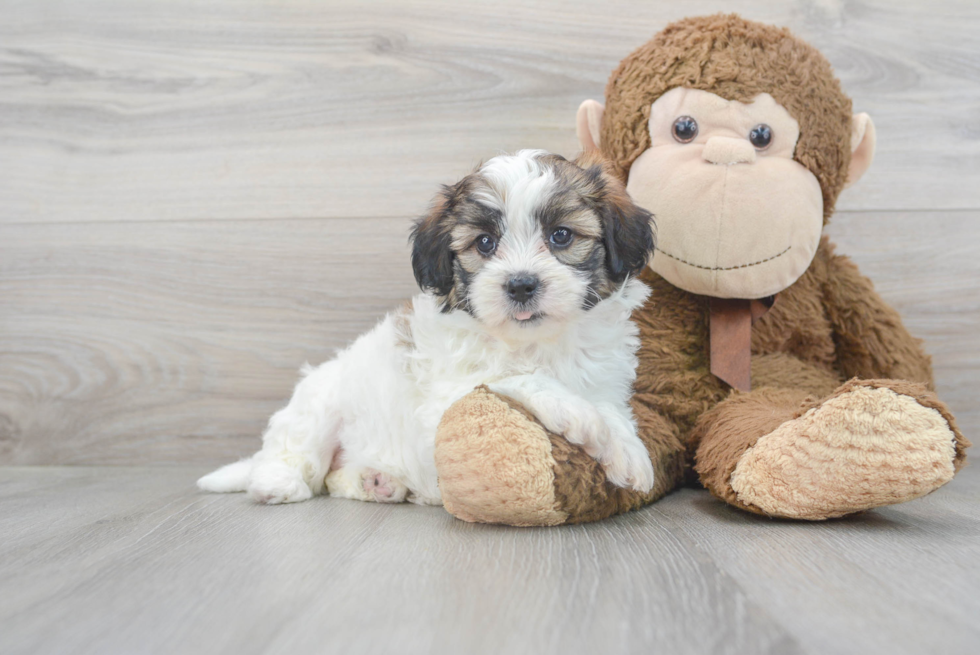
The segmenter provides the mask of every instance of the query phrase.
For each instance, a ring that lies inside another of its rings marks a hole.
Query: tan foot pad
[[[907,501],[927,494],[949,481],[954,474],[955,438],[949,424],[939,411],[922,405],[915,399],[886,387],[855,386],[762,437],[739,459],[731,478],[731,486],[742,502],[755,506],[771,516],[816,520],[835,517],[880,506]]]
[[[518,526],[558,525],[567,521],[568,514],[560,510],[555,495],[555,461],[551,453],[551,442],[545,430],[525,413],[481,386],[451,406],[444,415],[437,432],[435,457],[439,476],[439,485],[445,508],[456,517],[470,522],[503,523]]]

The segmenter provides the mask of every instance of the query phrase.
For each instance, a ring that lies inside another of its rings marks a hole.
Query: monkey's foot
[[[963,459],[963,451],[968,444],[959,433],[946,407],[920,385],[896,381],[851,381],[820,404],[763,436],[739,458],[731,477],[731,487],[741,502],[758,508],[768,515],[799,519],[820,520],[905,501],[928,494],[950,480]]]
[[[652,491],[642,492],[616,486],[609,482],[602,466],[582,448],[549,431],[519,403],[481,386],[454,403],[444,414],[436,435],[435,456],[442,502],[448,512],[465,521],[525,526],[547,526],[594,521],[632,510],[652,502],[676,487],[683,478],[685,449],[664,419],[650,409],[634,405],[641,436],[647,440],[654,466],[656,483]]]

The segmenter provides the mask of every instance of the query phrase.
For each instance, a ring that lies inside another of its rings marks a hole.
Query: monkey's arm
[[[897,311],[885,303],[875,290],[871,281],[860,273],[857,267],[849,258],[830,253],[827,259],[827,274],[824,286],[824,300],[833,329],[839,369],[848,377],[899,379],[919,382],[933,389],[933,376],[930,357],[924,352],[921,343],[906,330]]]

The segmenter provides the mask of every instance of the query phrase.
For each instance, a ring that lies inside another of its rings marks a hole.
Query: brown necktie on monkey
[[[756,300],[712,298],[710,305],[710,369],[711,373],[732,387],[744,392],[751,391],[751,326],[772,308],[778,295]]]

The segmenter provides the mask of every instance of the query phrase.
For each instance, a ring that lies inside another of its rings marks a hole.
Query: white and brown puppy
[[[574,163],[542,151],[527,150],[494,158],[438,196],[429,214],[414,225],[412,264],[422,293],[402,310],[391,314],[331,361],[305,371],[288,405],[271,418],[258,454],[202,477],[198,485],[213,492],[248,491],[255,500],[266,503],[297,502],[327,490],[331,495],[383,502],[441,503],[433,452],[436,429],[444,411],[454,402],[481,384],[522,403],[549,429],[582,446],[604,466],[611,482],[643,491],[651,489],[655,478],[649,456],[637,433],[630,405],[639,341],[629,313],[644,302],[649,290],[633,276],[645,267],[654,245],[651,215],[633,204],[620,183],[596,159]]]

